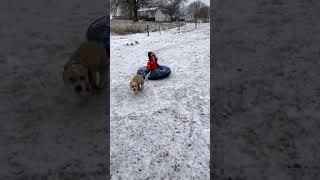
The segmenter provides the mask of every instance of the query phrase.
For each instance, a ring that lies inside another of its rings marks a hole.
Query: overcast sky
[[[210,0],[200,0],[203,2],[208,5],[210,5]],[[198,1],[196,0],[187,0],[189,1],[185,4],[189,4],[195,1]]]

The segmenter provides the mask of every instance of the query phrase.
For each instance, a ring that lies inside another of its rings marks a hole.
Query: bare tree
[[[121,0],[110,0],[110,12],[113,13],[114,17],[117,13],[117,11],[121,4]]]
[[[160,7],[167,12],[171,19],[171,20],[175,19],[173,17],[179,16],[181,11],[180,10],[182,3],[187,2],[187,0],[166,0],[162,1],[162,2]]]
[[[128,16],[135,22],[139,21],[138,20],[138,10],[143,7],[152,6],[158,5],[161,0],[111,0],[110,3],[111,3],[111,7],[113,11],[113,13],[116,13],[116,11],[119,7],[121,9],[124,16]]]
[[[199,18],[201,18],[204,22],[208,22],[209,20],[209,15],[210,9],[209,11],[209,6],[205,5],[204,5],[200,8],[199,13]]]
[[[189,5],[188,10],[189,14],[191,14],[193,16],[195,24],[195,28],[197,28],[197,25],[198,19],[200,16],[200,10],[204,5],[205,7],[205,4],[199,0],[198,0],[194,2]]]
[[[136,22],[138,21],[138,11],[141,7],[150,3],[152,1],[150,0],[122,0],[126,3],[133,13],[133,21]]]

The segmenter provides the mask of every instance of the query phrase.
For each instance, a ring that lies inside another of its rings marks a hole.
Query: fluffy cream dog
[[[138,93],[136,92],[143,90],[144,86],[144,80],[142,75],[138,74],[132,79],[132,80],[129,85],[132,90],[133,90],[136,95]]]
[[[70,59],[66,64],[64,68],[63,75],[64,82],[72,87],[75,92],[82,95],[89,94],[94,94],[100,92],[105,86],[106,80],[107,62],[109,59],[107,52],[100,42],[96,41],[84,41],[80,46],[73,54]]]

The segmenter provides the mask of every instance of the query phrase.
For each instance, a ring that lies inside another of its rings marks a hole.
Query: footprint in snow
[[[133,46],[139,44],[138,40],[137,42],[136,40],[133,44],[132,42],[130,43],[126,43],[126,46]]]

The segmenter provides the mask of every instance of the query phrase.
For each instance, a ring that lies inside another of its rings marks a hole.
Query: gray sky
[[[200,0],[203,2],[208,5],[210,5],[210,0]],[[185,4],[189,4],[188,5],[193,2],[198,0],[187,0],[189,1]]]

